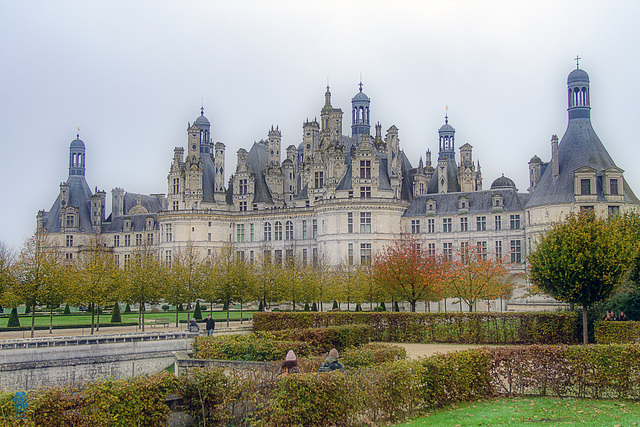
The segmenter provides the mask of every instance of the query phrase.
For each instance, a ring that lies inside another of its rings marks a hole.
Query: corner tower
[[[362,92],[363,86],[362,81],[359,84],[359,91],[352,99],[352,137],[365,134],[370,135],[370,98]]]

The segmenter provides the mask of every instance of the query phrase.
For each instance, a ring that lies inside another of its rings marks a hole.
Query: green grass
[[[556,426],[575,425],[596,427],[611,426],[640,426],[640,402],[628,401],[576,399],[568,398],[532,397],[534,398],[499,398],[482,401],[461,404],[435,411],[425,416],[397,424],[397,426],[449,426],[453,427],[480,426]]]
[[[65,315],[53,313],[53,325],[63,325],[67,326],[91,324],[91,314],[79,314]],[[170,325],[175,325],[175,312],[162,312],[158,313],[145,313],[145,322],[158,318],[166,318],[171,320]],[[35,326],[49,326],[49,315],[42,315],[38,312],[35,318]],[[122,322],[138,322],[138,312],[125,314],[121,313]],[[26,315],[19,315],[20,326],[31,326],[31,314]],[[213,311],[213,319],[222,319],[226,320],[226,312],[220,311]],[[111,314],[100,314],[100,324],[110,323]],[[230,320],[240,320],[240,311],[229,311]],[[251,318],[254,311],[245,311],[243,313],[243,319]],[[8,322],[8,318],[2,318],[0,321],[0,327],[6,327]],[[180,312],[179,317],[180,320],[187,320],[187,313],[186,312]],[[211,312],[203,312],[203,318]],[[193,312],[190,312],[191,316],[193,316]],[[95,319],[97,322],[97,314]]]

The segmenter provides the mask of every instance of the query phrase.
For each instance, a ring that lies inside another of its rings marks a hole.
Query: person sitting
[[[284,377],[290,374],[295,374],[300,373],[297,362],[297,358],[293,350],[289,350],[284,361],[280,365],[277,375],[281,377]]]
[[[624,313],[625,312],[621,311],[619,316],[618,319],[620,321],[627,321],[628,319]]]
[[[324,362],[320,367],[318,371],[319,373],[330,372],[337,370],[344,373],[344,369],[342,365],[338,362],[339,355],[338,351],[334,348],[330,350],[329,355]]]
[[[199,333],[199,331],[200,329],[198,324],[197,323],[195,318],[192,318],[189,324],[188,331],[191,332]]]

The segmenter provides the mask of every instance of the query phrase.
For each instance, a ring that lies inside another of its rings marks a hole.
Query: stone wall
[[[59,337],[9,340],[0,341],[0,391],[12,391],[36,389],[43,386],[60,385],[70,385],[110,377],[118,379],[159,372],[174,363],[174,352],[190,352],[196,334],[185,332],[166,332],[164,333],[152,333],[86,336],[78,337]]]

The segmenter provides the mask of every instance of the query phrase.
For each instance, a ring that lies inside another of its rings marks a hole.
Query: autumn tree
[[[271,303],[278,303],[283,301],[285,292],[284,287],[283,274],[285,273],[282,268],[272,261],[269,249],[263,249],[262,253],[258,256],[256,262],[252,267],[253,281],[252,295],[254,299],[262,302],[265,308],[269,308]]]
[[[442,258],[434,254],[430,254],[422,250],[420,240],[412,235],[403,235],[402,237],[383,249],[374,259],[373,270],[373,276],[377,284],[382,288],[386,288],[390,294],[410,303],[412,312],[415,312],[417,302],[425,300],[439,293],[444,281],[446,271]]]
[[[8,246],[4,242],[0,242],[0,302],[6,306],[14,306],[9,299],[9,291],[12,287],[15,278],[13,269],[16,259],[15,252]]]
[[[129,260],[125,262],[123,277],[124,277],[122,294],[126,303],[135,303],[139,304],[139,323],[144,333],[144,322],[145,308],[146,304],[155,304],[159,302],[162,296],[162,285],[163,279],[162,275],[164,267],[160,261],[157,252],[149,245],[144,245],[136,248],[131,255]]]
[[[238,302],[242,304],[246,301],[251,294],[252,280],[251,270],[246,262],[237,254],[233,245],[227,245],[222,250],[220,254],[216,257],[216,261],[211,275],[208,279],[213,290],[214,300],[227,306],[227,327],[229,324],[229,311],[231,304]]]
[[[571,214],[564,221],[554,224],[551,230],[540,239],[535,250],[529,257],[529,280],[547,294],[561,301],[582,305],[583,319],[583,343],[588,344],[587,310],[595,303],[606,300],[610,297],[626,273],[637,250],[637,231],[628,225],[636,221],[635,216],[619,216],[610,220],[596,218],[593,212],[586,211],[579,214]]]
[[[487,254],[481,247],[463,242],[460,252],[456,260],[452,260],[448,262],[449,271],[447,284],[449,296],[456,297],[467,304],[471,313],[477,301],[497,299],[508,293],[508,287],[513,286],[511,282],[507,280],[508,271],[504,263]]]
[[[34,338],[35,322],[35,309],[37,305],[47,304],[51,305],[61,303],[66,289],[65,275],[62,266],[61,254],[58,247],[51,241],[43,231],[37,231],[26,243],[20,254],[15,266],[16,278],[10,291],[16,300],[30,304],[33,308],[31,323],[31,337]]]
[[[186,247],[175,253],[171,262],[166,268],[164,279],[163,296],[166,301],[176,306],[176,328],[179,324],[179,316],[178,307],[183,304],[187,304],[187,318],[190,319],[190,303],[201,297],[204,291],[206,276],[206,266],[204,261],[201,257],[198,249],[191,241]]]

